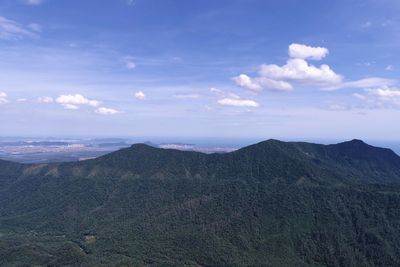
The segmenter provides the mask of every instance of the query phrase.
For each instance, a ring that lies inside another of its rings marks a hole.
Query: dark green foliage
[[[15,266],[33,265],[108,266],[400,266],[400,158],[390,150],[372,147],[358,140],[328,146],[305,143],[284,143],[273,139],[231,153],[206,155],[201,153],[159,149],[139,144],[93,160],[73,163],[34,165],[24,165],[0,161],[0,265]]]

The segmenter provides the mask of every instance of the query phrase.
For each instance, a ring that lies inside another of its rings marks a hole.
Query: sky
[[[396,0],[339,0],[335,1],[305,0],[201,0],[0,0],[0,136],[106,136],[121,137],[150,136],[208,138],[270,138],[300,140],[305,139],[359,139],[399,141],[400,89],[399,75],[400,71],[400,2]]]

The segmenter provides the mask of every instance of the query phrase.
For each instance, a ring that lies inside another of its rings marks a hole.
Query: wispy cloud
[[[134,6],[136,3],[136,1],[134,0],[126,0],[126,4],[129,6]]]
[[[199,94],[176,94],[172,97],[179,99],[196,99],[201,97],[201,95]]]
[[[17,40],[25,38],[33,38],[38,37],[37,33],[28,26],[24,26],[12,20],[10,20],[4,17],[0,16],[0,39],[9,40]],[[30,24],[32,25],[36,25],[37,28],[37,24]]]
[[[48,96],[43,96],[45,97],[39,97],[37,100],[38,103],[44,103],[48,104],[49,103],[53,103],[54,101],[54,99],[53,98]]]
[[[371,89],[364,89],[364,94],[356,93],[352,95],[360,100],[369,108],[400,108],[400,88],[384,86],[384,87],[375,88]]]
[[[123,58],[122,61],[125,65],[127,69],[131,70],[135,68],[136,68],[136,63],[134,62],[134,58],[130,56],[127,56]]]
[[[365,29],[367,28],[370,28],[372,26],[372,22],[371,21],[367,21],[360,26]]]
[[[245,107],[258,107],[259,105],[256,101],[248,99],[236,98],[225,98],[218,100],[218,104],[226,106]]]
[[[36,23],[32,23],[28,25],[28,28],[32,30],[33,31],[37,32],[41,32],[42,30],[42,26]]]
[[[342,88],[368,88],[386,86],[390,86],[396,84],[396,80],[377,77],[370,77],[372,78],[367,78],[354,81],[344,82],[340,84],[331,87],[327,87],[323,89],[325,90],[334,90]]]
[[[0,104],[3,104],[8,103],[7,94],[4,92],[0,92]]]
[[[37,5],[35,6],[43,4],[45,1],[46,0],[25,0],[25,3],[28,5]]]
[[[394,66],[392,65],[387,65],[385,69],[386,71],[390,71],[394,70]]]

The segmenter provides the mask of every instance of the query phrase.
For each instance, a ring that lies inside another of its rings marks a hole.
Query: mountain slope
[[[372,147],[358,140],[328,146],[306,143],[288,143],[275,140],[270,140],[226,154],[206,154],[154,148],[141,143],[96,159],[75,163],[28,165],[0,162],[0,193],[0,265],[19,264],[81,265],[96,266],[102,265],[165,266],[393,266],[400,265],[400,158],[390,150]]]

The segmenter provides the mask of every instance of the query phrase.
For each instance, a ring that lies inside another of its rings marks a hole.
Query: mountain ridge
[[[85,161],[51,164],[22,164],[0,161],[0,265],[22,265],[141,266],[399,266],[400,259],[400,158],[390,150],[373,147],[357,140],[331,145],[268,140],[228,153],[205,154],[197,152],[155,148],[144,144],[136,144],[101,157]]]

